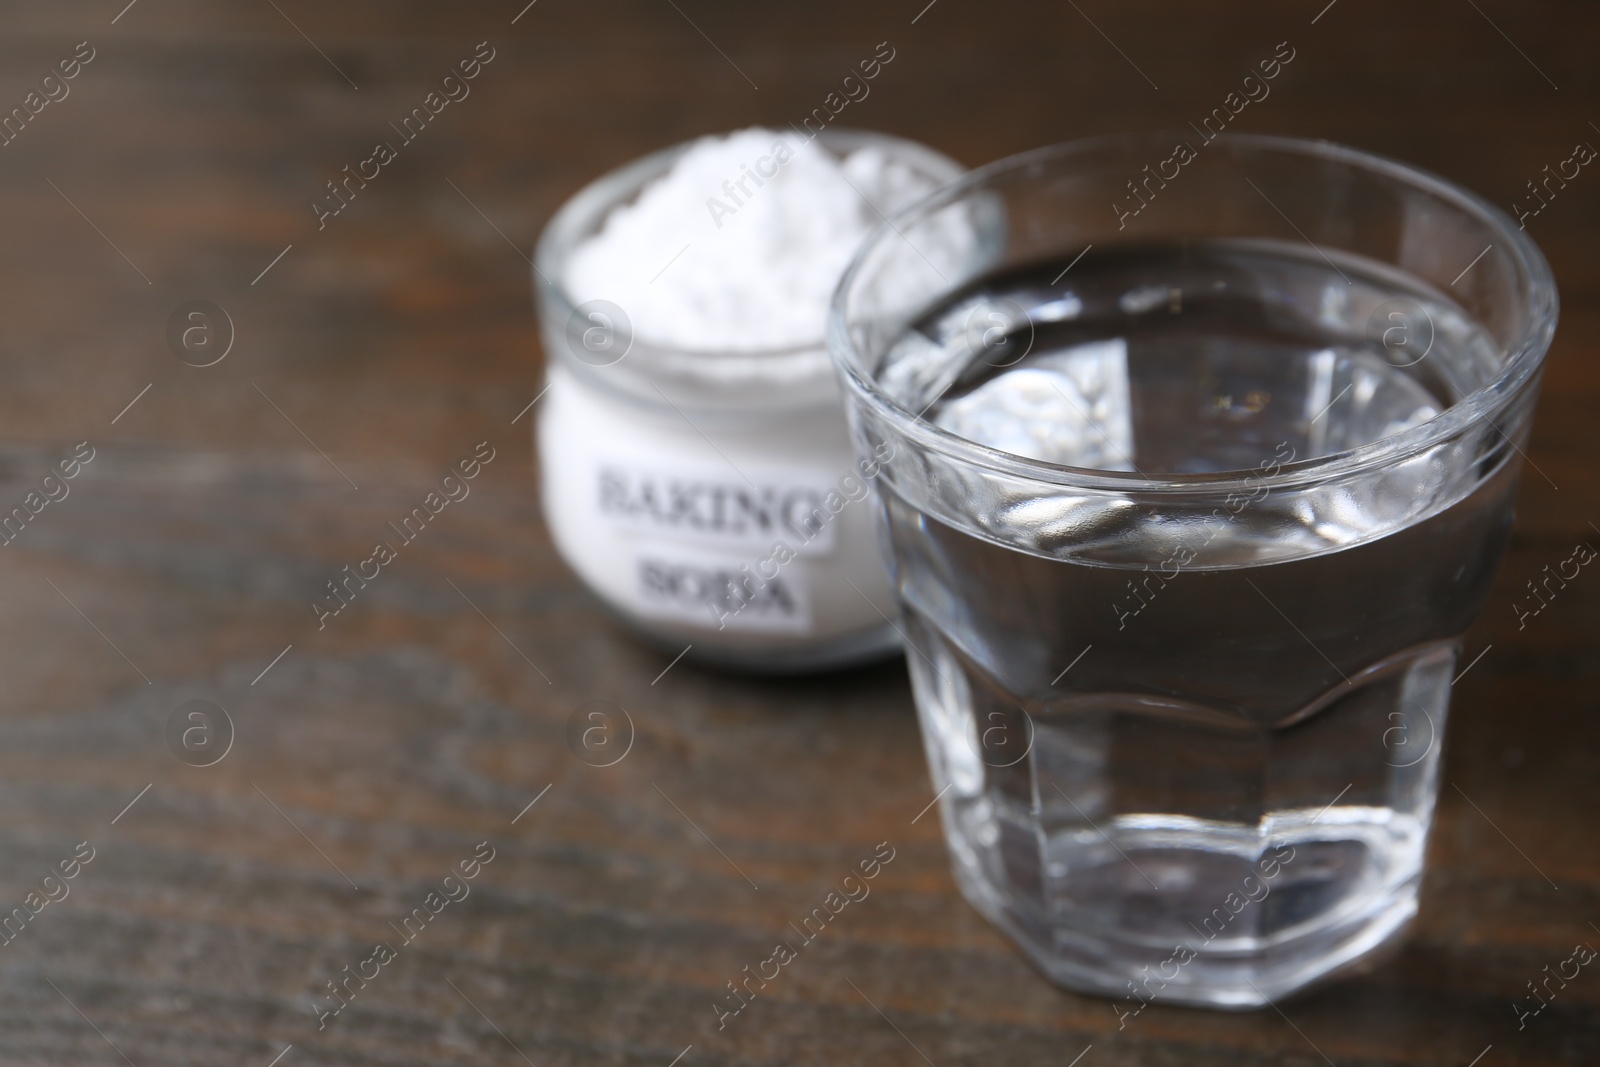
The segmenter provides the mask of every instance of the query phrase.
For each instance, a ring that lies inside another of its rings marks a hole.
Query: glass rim
[[[858,350],[848,324],[848,305],[855,285],[872,253],[892,237],[904,238],[904,229],[968,194],[1028,168],[1116,149],[1169,145],[1178,131],[1156,131],[1095,136],[1051,145],[1006,157],[968,172],[880,224],[852,257],[830,301],[826,334],[829,353],[848,392],[905,437],[925,448],[1001,474],[1067,487],[1164,495],[1225,492],[1244,487],[1290,488],[1354,474],[1398,462],[1492,418],[1540,368],[1554,334],[1559,302],[1552,269],[1534,241],[1505,213],[1478,194],[1432,172],[1389,157],[1325,140],[1276,135],[1223,133],[1210,140],[1249,149],[1320,158],[1379,175],[1396,184],[1420,189],[1476,219],[1506,245],[1520,278],[1526,320],[1517,338],[1505,346],[1506,360],[1498,375],[1426,422],[1354,448],[1281,465],[1275,474],[1254,467],[1203,473],[1148,473],[1073,466],[1028,458],[975,442],[927,421],[889,397],[861,371]]]
[[[789,132],[759,126],[701,135],[663,147],[620,165],[586,183],[561,203],[543,227],[531,261],[535,294],[543,291],[564,322],[580,303],[574,300],[563,273],[575,242],[557,247],[569,232],[594,218],[602,222],[611,211],[640,193],[653,180],[666,172],[670,163],[707,138],[722,137],[754,127],[783,138],[791,137]],[[928,145],[895,135],[849,126],[829,127],[800,142],[797,152],[816,142],[836,155],[876,144],[891,149],[897,158],[911,162],[931,178],[942,183],[967,172],[965,166]],[[688,348],[657,341],[631,328],[631,342],[661,353],[712,362],[762,357],[797,357],[826,351],[827,315],[820,331],[814,339],[790,345],[740,348]]]

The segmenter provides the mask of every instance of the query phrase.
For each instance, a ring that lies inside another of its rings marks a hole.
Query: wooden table
[[[1559,275],[1565,305],[1529,455],[1514,542],[1467,654],[1487,650],[1458,688],[1421,918],[1405,949],[1371,974],[1243,1016],[1152,1007],[1120,1033],[1111,1005],[1049,986],[954,891],[936,818],[916,818],[932,798],[901,664],[783,683],[714,676],[638,645],[607,619],[554,555],[535,498],[527,407],[542,383],[526,256],[555,205],[603,169],[699,132],[799,120],[884,40],[897,56],[841,121],[912,136],[973,165],[1053,140],[1185,122],[1208,110],[1282,40],[1297,58],[1238,126],[1330,138],[1399,156],[1460,180],[1506,207],[1578,141],[1600,142],[1594,52],[1600,9],[1546,2],[1206,4],[900,2],[868,8],[831,1],[780,8],[696,0],[459,4],[107,2],[7,7],[0,47],[0,106],[13,108],[83,40],[94,54],[0,153],[0,355],[6,375],[0,505],[18,504],[82,441],[95,458],[0,551],[0,904],[62,892],[0,949],[0,1063],[75,1064],[835,1064],[1588,1064],[1600,1062],[1600,974],[1588,969],[1519,1032],[1511,1004],[1579,942],[1600,943],[1600,875],[1593,813],[1600,802],[1600,578],[1586,573],[1521,630],[1511,605],[1526,581],[1600,533],[1595,415],[1600,174],[1585,170],[1530,225]],[[307,602],[482,440],[496,455],[472,489],[321,631]],[[712,1002],[881,840],[897,851],[872,891],[720,1033]],[[495,53],[470,88],[321,229],[310,203],[483,40]],[[609,769],[579,763],[563,740],[569,713],[594,698],[625,707],[637,733],[629,756]],[[168,349],[168,318],[193,299],[225,309],[234,343],[215,366],[186,366]],[[186,766],[168,744],[196,699],[226,710],[232,747],[211,767]],[[379,974],[322,1030],[310,1004],[348,966]],[[457,896],[408,942],[394,924],[447,889]],[[464,883],[445,874],[475,853],[494,857]],[[379,940],[396,944],[395,959],[364,965]]]

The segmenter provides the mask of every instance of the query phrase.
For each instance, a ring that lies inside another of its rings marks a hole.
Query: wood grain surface
[[[1407,159],[1466,184],[1507,208],[1581,140],[1597,144],[1600,8],[1550,0],[1298,1],[794,4],[685,0],[315,4],[300,0],[99,0],[0,5],[0,113],[10,113],[85,40],[94,54],[0,153],[0,507],[19,503],[82,441],[95,457],[0,553],[0,912],[61,892],[0,949],[0,1064],[808,1065],[1574,1065],[1600,1063],[1600,970],[1588,967],[1521,1029],[1512,1005],[1581,941],[1599,946],[1600,576],[1587,571],[1521,629],[1512,606],[1526,582],[1600,534],[1595,347],[1600,334],[1600,172],[1587,167],[1528,225],[1555,267],[1565,305],[1532,440],[1512,547],[1467,653],[1486,650],[1457,686],[1421,916],[1406,946],[1367,973],[1253,1014],[1151,1007],[1121,1030],[1111,1004],[1050,986],[959,897],[947,868],[902,664],[788,682],[713,675],[641,646],[612,623],[554,555],[538,507],[527,407],[543,382],[526,256],[553,208],[602,170],[705,131],[799,121],[883,40],[897,56],[839,121],[919,139],[971,165],[1053,141],[1109,131],[1182,126],[1217,103],[1282,40],[1297,57],[1237,126],[1338,140]],[[496,452],[472,488],[320,631],[307,604],[480,441]],[[881,841],[895,850],[879,879],[744,1012],[719,1031],[712,1003]],[[309,205],[484,40],[495,52],[470,88],[321,229]],[[169,316],[191,299],[225,308],[235,336],[225,359],[204,369],[179,362],[166,343]],[[569,715],[595,699],[627,710],[633,747],[611,768],[580,763],[565,742]],[[169,721],[191,699],[225,708],[233,743],[213,766],[186,766],[168,745]],[[399,948],[324,1028],[310,1005],[385,940]],[[469,889],[406,942],[394,925],[452,884]],[[68,882],[43,879],[84,843],[93,853]],[[443,879],[474,853],[492,855],[468,883]]]

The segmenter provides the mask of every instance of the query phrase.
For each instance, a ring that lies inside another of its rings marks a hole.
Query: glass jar
[[[661,345],[637,334],[625,310],[604,299],[575,303],[564,281],[569,256],[610,214],[668,170],[692,142],[667,148],[603,175],[565,203],[547,225],[536,251],[534,285],[547,361],[547,383],[535,429],[546,521],[559,554],[592,591],[636,632],[664,649],[714,664],[758,671],[808,671],[871,661],[899,650],[895,602],[876,541],[870,496],[879,461],[855,456],[819,320],[815,343],[789,349],[689,350]],[[838,156],[874,144],[940,185],[963,172],[956,162],[915,143],[875,133],[829,129],[818,136],[820,147]]]

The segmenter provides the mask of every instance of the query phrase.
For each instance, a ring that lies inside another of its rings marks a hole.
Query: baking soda
[[[795,135],[755,128],[696,141],[665,174],[644,189],[633,203],[619,206],[606,219],[599,232],[574,249],[563,279],[575,304],[603,298],[623,308],[638,338],[674,348],[717,351],[790,348],[820,343],[831,293],[855,249],[884,219],[935,189],[937,182],[879,145],[864,146],[839,159],[815,141],[803,142]]]
[[[854,452],[823,336],[829,300],[853,253],[882,220],[961,173],[957,165],[917,146],[878,135],[826,132],[817,139],[753,129],[689,143],[652,178],[615,192],[613,205],[588,217],[553,219],[550,231],[589,234],[541,269],[560,286],[537,285],[550,364],[537,427],[546,520],[559,553],[591,589],[635,626],[673,652],[748,668],[798,671],[876,658],[896,651],[895,599],[875,535],[877,458],[864,467]],[[895,282],[929,287],[918,271],[950,271],[973,245],[973,231],[958,220],[926,250],[899,249],[912,261]],[[582,192],[562,211],[592,210]],[[591,335],[608,343],[602,351],[589,347]]]

